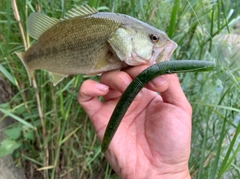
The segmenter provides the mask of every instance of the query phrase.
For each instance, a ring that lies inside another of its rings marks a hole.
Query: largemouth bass
[[[30,36],[38,41],[25,52],[15,52],[26,68],[31,85],[32,73],[37,69],[47,70],[51,74],[54,85],[69,75],[82,74],[90,75],[97,74],[108,71],[120,69],[129,66],[135,66],[143,64],[147,64],[151,65],[157,62],[165,61],[169,60],[173,52],[177,48],[177,44],[173,41],[163,32],[145,23],[127,15],[107,12],[99,12],[95,9],[86,5],[73,9],[67,12],[65,17],[61,19],[52,18],[40,13],[34,13],[30,14],[27,24],[27,30]]]

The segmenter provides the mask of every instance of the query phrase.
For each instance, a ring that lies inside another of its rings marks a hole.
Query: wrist
[[[185,171],[184,171],[176,173],[175,172],[169,173],[165,173],[154,175],[148,174],[150,175],[141,175],[135,176],[137,175],[131,175],[127,177],[119,177],[122,179],[132,179],[137,177],[139,179],[191,179],[190,173],[188,169]]]
[[[184,171],[180,173],[171,173],[159,175],[155,177],[153,177],[151,178],[158,179],[177,179],[175,178],[180,179],[191,179],[191,177],[189,171],[190,170],[185,170],[187,171]]]

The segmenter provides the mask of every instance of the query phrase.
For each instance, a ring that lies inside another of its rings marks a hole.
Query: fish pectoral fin
[[[99,60],[98,60],[93,68],[93,71],[100,70],[104,67],[108,65],[109,64],[108,59],[109,58],[103,58]],[[97,74],[96,72],[95,74]]]
[[[108,52],[106,56],[97,61],[94,66],[91,70],[90,72],[92,72],[87,74],[87,75],[92,74],[97,74],[108,71],[112,70],[116,70],[121,68],[126,67],[125,63],[121,61],[118,57],[113,55],[113,53],[109,52]]]
[[[54,25],[60,21],[61,20],[59,20],[55,18],[49,17],[46,15],[39,13],[34,12],[33,14],[32,12],[28,18],[27,27],[27,31],[31,37],[32,37],[37,40],[40,36],[41,34]]]
[[[64,20],[72,18],[78,16],[84,16],[91,15],[99,12],[94,8],[91,7],[86,4],[84,5],[82,5],[82,6],[71,9],[66,13],[63,19],[60,20]]]
[[[52,77],[53,85],[55,86],[66,77],[69,75],[62,74],[50,72],[49,73]]]

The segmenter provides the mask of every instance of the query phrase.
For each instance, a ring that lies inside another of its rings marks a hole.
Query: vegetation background
[[[192,178],[200,179],[209,178],[240,178],[240,158],[239,154],[240,146],[239,138],[240,128],[240,59],[240,54],[236,54],[234,48],[240,48],[238,35],[234,36],[232,44],[227,44],[217,38],[218,34],[238,34],[240,30],[236,25],[240,17],[240,4],[238,0],[119,0],[25,0],[17,1],[15,7],[14,4],[15,0],[0,1],[0,73],[11,85],[14,95],[10,102],[0,105],[0,112],[15,119],[16,123],[3,130],[8,137],[0,144],[0,156],[12,154],[17,166],[23,167],[28,178],[106,178],[118,178],[111,169],[100,150],[100,146],[88,117],[78,103],[76,98],[79,87],[84,79],[81,75],[68,77],[54,88],[47,72],[40,70],[35,72],[36,83],[33,87],[29,86],[27,74],[23,65],[13,51],[24,51],[24,47],[30,46],[35,41],[26,33],[26,21],[30,13],[37,11],[58,18],[63,17],[67,10],[87,3],[101,11],[117,12],[130,15],[148,23],[166,32],[179,46],[173,55],[173,59],[193,59],[213,61],[217,63],[217,70],[212,72],[179,75],[182,87],[193,107],[192,151],[189,166]],[[19,17],[13,13],[18,11]],[[12,6],[16,8],[13,12]]]

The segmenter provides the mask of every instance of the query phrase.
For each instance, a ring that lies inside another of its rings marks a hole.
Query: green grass
[[[232,61],[232,56],[225,58],[220,54],[221,50],[213,37],[220,33],[232,33],[234,19],[240,15],[239,4],[237,0],[232,1],[216,0],[212,4],[207,0],[171,0],[167,1],[141,0],[133,0],[129,1],[121,0],[93,0],[87,1],[75,0],[63,1],[37,0],[28,1],[16,1],[24,34],[28,46],[35,41],[27,35],[26,28],[27,18],[31,12],[36,11],[58,18],[62,18],[68,9],[86,3],[101,10],[128,14],[146,22],[168,33],[179,46],[173,55],[173,59],[202,59],[217,62],[217,70],[213,72],[180,75],[182,87],[193,107],[193,119],[192,148],[189,166],[192,178],[240,178],[240,157],[239,153],[240,147],[239,141],[240,125],[240,106],[239,101],[240,95],[240,61]],[[39,70],[35,72],[36,86],[30,87],[26,71],[21,62],[14,53],[14,51],[24,51],[24,46],[20,29],[12,10],[11,1],[0,1],[0,73],[9,83],[15,94],[9,103],[0,105],[0,111],[16,120],[15,124],[10,126],[5,132],[10,142],[19,148],[13,154],[16,165],[24,167],[29,178],[61,178],[117,178],[100,151],[100,146],[92,126],[87,116],[79,105],[76,98],[79,87],[84,79],[81,75],[66,78],[54,88],[47,72]],[[13,137],[12,133],[20,134]],[[231,9],[236,9],[231,15]]]

